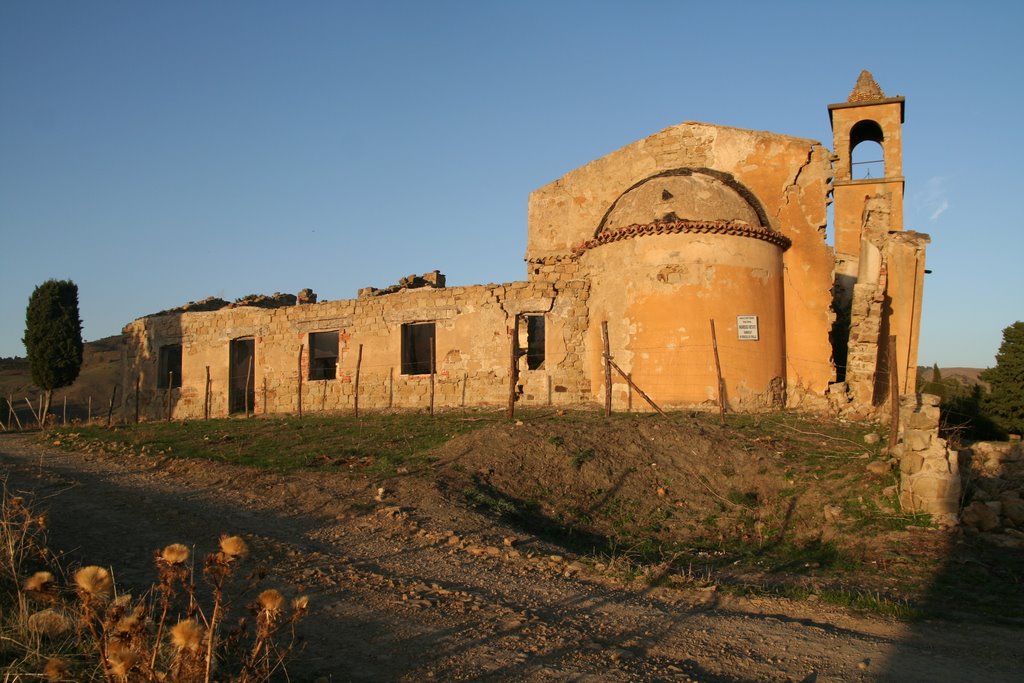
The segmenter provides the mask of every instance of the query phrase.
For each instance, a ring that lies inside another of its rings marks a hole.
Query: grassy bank
[[[562,545],[596,568],[657,585],[809,599],[901,618],[993,618],[1015,624],[1024,607],[1024,555],[992,546],[976,535],[943,533],[931,527],[929,517],[900,509],[897,466],[884,452],[886,433],[877,426],[787,413],[759,416],[730,415],[724,427],[715,416],[679,412],[668,416],[617,414],[608,420],[596,411],[521,411],[519,424],[509,424],[501,411],[418,413],[368,413],[357,420],[350,415],[146,423],[109,429],[76,427],[51,431],[45,440],[68,450],[203,459],[281,471],[316,470],[385,478],[397,474],[418,488],[420,514],[429,515],[430,491],[493,516],[501,523]]]

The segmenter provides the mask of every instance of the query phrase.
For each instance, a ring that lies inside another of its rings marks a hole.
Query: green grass
[[[71,450],[87,447],[116,451],[201,459],[285,471],[304,469],[352,469],[392,474],[400,467],[412,467],[423,463],[423,453],[457,436],[502,421],[499,413],[467,415],[453,412],[430,415],[418,413],[367,413],[357,419],[352,416],[332,416],[284,417],[175,422],[151,422],[108,429],[101,427],[71,427],[52,430],[48,438]]]

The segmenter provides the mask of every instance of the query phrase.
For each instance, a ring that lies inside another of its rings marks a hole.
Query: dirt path
[[[144,587],[152,580],[151,551],[173,541],[194,545],[200,553],[210,549],[221,533],[238,533],[249,539],[255,558],[269,562],[271,584],[302,587],[311,597],[311,617],[302,625],[309,644],[289,668],[293,681],[397,680],[754,681],[1017,681],[1024,669],[1024,641],[1019,630],[937,623],[909,625],[832,610],[808,601],[744,600],[716,594],[624,586],[558,555],[559,549],[519,534],[510,548],[503,540],[512,532],[447,501],[420,477],[380,482],[322,473],[284,475],[215,464],[159,458],[68,453],[36,447],[27,436],[0,436],[0,460],[10,488],[28,492],[50,512],[51,543],[79,561],[113,566],[121,585]],[[386,487],[381,501],[374,500],[379,486]]]

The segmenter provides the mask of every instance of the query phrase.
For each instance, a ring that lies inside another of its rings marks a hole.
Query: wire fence
[[[526,353],[517,334],[510,334],[510,355],[506,369],[496,365],[492,349],[485,360],[462,354],[460,365],[476,362],[492,370],[472,373],[444,362],[436,368],[433,348],[429,375],[402,374],[400,364],[393,362],[368,362],[363,358],[362,344],[343,350],[333,379],[311,379],[307,350],[289,372],[277,367],[278,385],[268,391],[266,376],[254,362],[245,376],[244,396],[234,410],[223,381],[214,393],[208,367],[206,381],[191,382],[193,395],[199,385],[203,395],[193,398],[203,418],[243,412],[246,416],[278,411],[290,404],[294,413],[359,412],[361,399],[363,408],[417,408],[433,410],[437,400],[442,406],[493,405],[501,386],[507,386],[509,415],[522,398],[524,384],[540,385],[541,397],[533,397],[532,404],[573,403],[555,392],[558,378],[571,374],[558,369],[522,370],[520,360]],[[629,345],[618,350],[608,347],[600,352],[600,366],[609,390],[614,388],[614,407],[606,394],[607,407],[634,409],[645,401],[658,410],[662,400],[677,406],[676,396],[689,396],[696,402],[717,402],[723,413],[730,408],[726,389],[757,367],[773,366],[782,377],[804,374],[818,378],[835,376],[832,361],[791,354],[768,359],[761,347],[744,341],[711,338],[707,343],[685,343],[662,345]],[[145,419],[172,419],[175,407],[182,398],[181,379],[165,382],[166,388],[140,388],[140,375],[112,385],[105,396],[56,391],[45,419],[47,425],[132,423]],[[1,427],[9,431],[40,427],[43,395],[7,396],[0,402]],[[601,397],[590,390],[597,384],[587,371],[580,371],[578,399],[600,404]],[[881,389],[889,375],[889,356],[881,352],[875,374]],[[478,401],[484,383],[489,401]],[[215,392],[219,400],[214,410],[212,396]],[[283,397],[294,392],[294,398]]]

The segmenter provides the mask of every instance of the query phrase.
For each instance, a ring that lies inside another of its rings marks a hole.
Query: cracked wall
[[[509,335],[513,314],[544,313],[548,321],[545,365],[530,371],[522,360],[519,381],[525,389],[521,400],[528,404],[575,404],[587,399],[580,395],[579,356],[571,343],[580,325],[577,317],[585,314],[585,287],[576,280],[552,280],[442,289],[406,289],[393,294],[270,309],[242,307],[209,312],[179,313],[142,318],[127,325],[122,407],[129,420],[135,415],[135,379],[139,379],[140,416],[154,420],[166,415],[167,390],[156,389],[158,349],[165,344],[183,344],[182,387],[170,391],[173,418],[195,418],[204,416],[207,366],[210,372],[211,417],[228,415],[229,349],[232,339],[250,337],[255,340],[255,360],[253,366],[254,410],[257,414],[298,412],[299,372],[302,372],[302,409],[307,412],[347,410],[354,406],[354,385],[359,344],[364,345],[360,373],[360,406],[367,408],[427,408],[429,401],[429,375],[401,375],[401,324],[428,321],[436,322],[435,405],[440,408],[467,405],[502,405],[507,401],[509,377]],[[336,380],[309,380],[309,333],[339,331],[339,356]],[[305,348],[299,368],[300,345]]]
[[[716,258],[743,262],[751,245],[738,247],[727,241],[698,258],[687,255],[686,246],[654,246],[649,237],[588,250],[583,260],[593,289],[590,300],[591,322],[586,338],[586,371],[592,392],[602,384],[599,318],[608,316],[612,335],[621,335],[612,348],[616,358],[640,366],[651,359],[635,355],[628,347],[657,347],[663,351],[700,345],[685,362],[678,353],[661,364],[665,378],[677,371],[689,375],[690,394],[671,388],[665,379],[663,395],[668,402],[706,400],[708,378],[705,351],[710,333],[708,317],[715,316],[723,339],[734,344],[736,315],[757,314],[765,331],[765,339],[754,352],[738,343],[739,353],[770,362],[732,360],[734,367],[729,392],[736,398],[771,393],[776,372],[785,382],[789,404],[818,407],[834,374],[828,337],[832,322],[831,295],[834,257],[825,240],[826,208],[831,170],[829,153],[817,141],[691,122],[673,126],[592,162],[535,191],[530,195],[527,258],[536,261],[564,257],[588,242],[611,217],[630,210],[630,203],[643,204],[645,198],[627,191],[652,178],[681,172],[719,174],[751,197],[752,214],[739,215],[729,202],[716,201],[704,187],[694,187],[692,201],[680,201],[676,188],[665,186],[665,194],[653,193],[645,200],[657,219],[767,221],[766,227],[791,241],[778,263],[767,265],[751,258],[751,267],[717,266]],[[713,285],[691,290],[687,279],[706,276],[714,268]],[[617,301],[626,290],[641,298],[628,307]],[[616,402],[626,391],[615,381]],[[666,279],[675,280],[673,287],[665,289]],[[690,210],[702,211],[701,215],[683,215]]]

